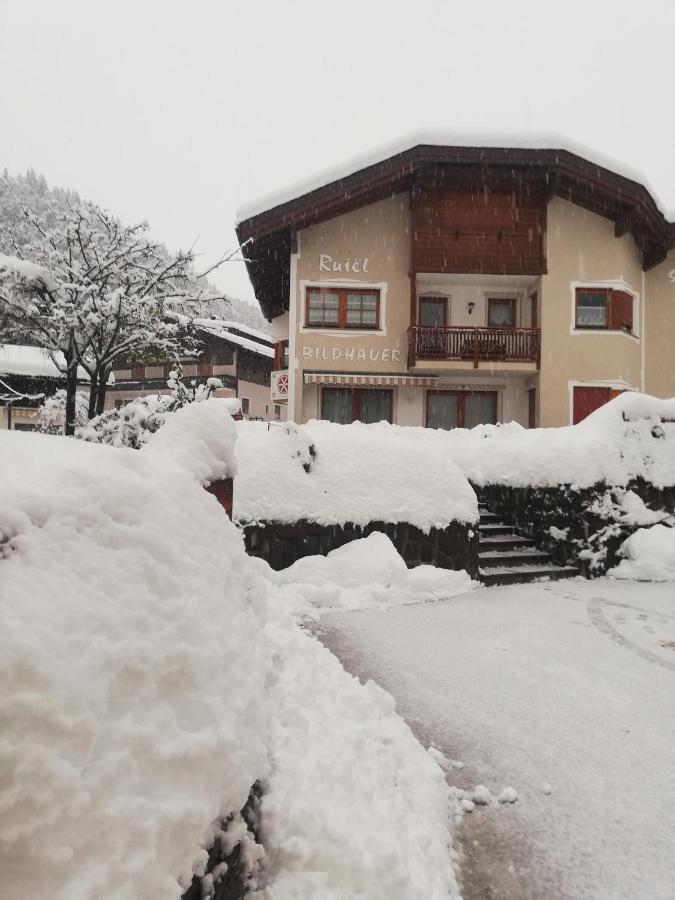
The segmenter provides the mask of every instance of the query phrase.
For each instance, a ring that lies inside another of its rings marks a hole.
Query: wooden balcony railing
[[[414,366],[418,360],[437,360],[470,361],[476,369],[480,362],[488,361],[511,362],[535,362],[538,369],[540,365],[541,334],[540,329],[472,327],[453,326],[447,327],[414,325],[408,329],[408,368]]]

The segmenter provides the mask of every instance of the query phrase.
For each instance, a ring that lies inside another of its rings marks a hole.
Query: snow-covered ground
[[[321,617],[322,638],[353,674],[373,679],[394,696],[399,711],[422,739],[465,767],[448,766],[449,781],[467,790],[482,782],[496,795],[506,786],[514,786],[519,798],[514,804],[492,804],[465,815],[461,829],[463,893],[464,899],[539,900],[671,900],[675,895],[675,779],[675,586],[673,582],[645,584],[605,578],[479,589],[445,602],[378,611],[344,612]]]

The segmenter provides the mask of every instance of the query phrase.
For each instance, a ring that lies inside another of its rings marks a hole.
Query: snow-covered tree
[[[52,396],[47,398],[40,408],[37,430],[43,433],[52,434],[58,434],[63,433],[65,420],[66,394],[65,389],[60,389]],[[84,393],[77,391],[76,396],[75,411],[76,427],[84,426],[88,420],[88,406],[87,399]]]
[[[165,422],[167,418],[178,409],[192,402],[199,402],[209,399],[218,388],[222,388],[222,382],[216,378],[209,378],[206,384],[190,386],[185,385],[179,363],[175,370],[171,371],[167,384],[171,393],[136,398],[118,409],[109,410],[87,422],[75,432],[77,438],[94,443],[102,443],[140,449]]]
[[[174,305],[198,304],[203,296],[213,296],[207,284],[195,275],[193,250],[169,256],[164,247],[148,237],[146,223],[127,227],[98,206],[70,197],[56,209],[45,200],[36,213],[21,197],[13,196],[22,217],[16,220],[3,244],[11,253],[0,257],[0,318],[6,340],[23,340],[46,348],[66,378],[66,435],[75,433],[75,399],[78,363],[87,371],[91,379],[89,417],[103,412],[107,381],[115,362],[122,358],[177,358],[196,347],[184,322],[179,326]]]

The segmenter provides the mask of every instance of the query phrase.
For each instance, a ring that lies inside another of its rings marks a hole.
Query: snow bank
[[[625,558],[614,568],[609,570],[607,574],[615,578],[654,581],[675,581],[675,528],[657,524],[649,528],[641,528],[625,540],[621,546],[620,552]]]
[[[675,399],[663,400],[641,394],[627,392],[610,401],[576,426],[556,428],[525,429],[516,423],[477,426],[472,429],[437,430],[386,426],[394,438],[406,442],[414,441],[421,459],[426,455],[427,447],[431,446],[448,455],[471,482],[478,485],[497,484],[520,486],[554,487],[563,483],[587,488],[601,481],[614,486],[626,485],[632,478],[641,477],[658,487],[675,485]]]
[[[212,399],[177,412],[142,452],[40,435],[0,431],[0,728],[0,872],[6,896],[48,900],[177,900],[195,872],[202,873],[215,822],[243,807],[254,780],[267,779],[261,819],[267,852],[265,879],[256,896],[265,900],[401,900],[457,896],[449,827],[455,809],[442,773],[396,713],[391,697],[371,684],[363,686],[344,671],[334,657],[294,622],[282,605],[265,601],[279,589],[263,579],[244,551],[240,534],[200,483],[229,471],[233,429]]]
[[[454,870],[449,824],[457,810],[440,767],[414,738],[407,725],[396,715],[393,698],[370,681],[364,685],[347,674],[329,650],[297,628],[290,630],[280,608],[270,604],[273,617],[268,630],[279,660],[271,690],[273,715],[271,721],[272,771],[262,805],[263,841],[268,852],[268,890],[255,895],[256,900],[406,900],[443,900],[459,896]]]
[[[0,433],[0,682],[4,687],[0,703],[0,867],[5,894],[48,900],[92,900],[100,898],[159,900],[178,897],[206,856],[201,844],[214,820],[243,806],[252,783],[268,772],[267,713],[259,698],[264,695],[269,659],[259,635],[264,623],[264,591],[247,566],[239,534],[198,480],[210,473],[211,457],[205,448],[194,472],[179,468],[179,454],[166,463],[159,452],[136,452],[49,436]],[[198,407],[209,416],[208,403]]]
[[[428,443],[421,454],[416,438],[423,429],[398,429],[408,435],[408,440],[391,441],[392,425],[344,425],[315,421],[301,427],[290,424],[269,427],[267,423],[240,422],[237,452],[239,469],[234,495],[234,517],[247,523],[267,520],[290,522],[306,519],[323,525],[351,523],[362,525],[374,521],[411,523],[427,533],[431,527],[443,528],[453,521],[472,523],[478,518],[476,495],[470,485],[441,445]]]
[[[236,470],[235,456],[236,426],[230,414],[232,404],[225,400],[211,398],[205,402],[188,404],[167,417],[166,422],[145,446],[142,451],[152,459],[159,459],[164,464],[171,462],[181,469],[191,472],[202,485],[233,476]]]
[[[354,541],[323,555],[303,557],[286,569],[278,572],[263,563],[261,567],[268,579],[282,589],[282,595],[296,612],[310,613],[314,609],[383,609],[406,604],[442,600],[472,589],[476,585],[465,571],[448,570],[425,565],[409,569],[389,538],[382,533],[374,532],[366,538]],[[306,601],[310,608],[298,606],[298,599]]]

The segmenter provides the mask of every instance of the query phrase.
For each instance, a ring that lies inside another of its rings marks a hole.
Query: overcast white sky
[[[319,0],[219,0],[116,0],[104,4],[95,0],[0,0],[0,165],[14,174],[32,166],[53,184],[77,189],[82,196],[107,206],[126,221],[148,219],[155,234],[173,250],[198,240],[206,262],[235,244],[233,224],[238,206],[415,129],[481,129],[558,132],[642,171],[669,210],[675,207],[675,4],[670,0],[608,0],[439,2],[435,0],[342,0],[330,3]],[[243,264],[228,264],[215,279],[222,289],[249,300],[253,295]]]

